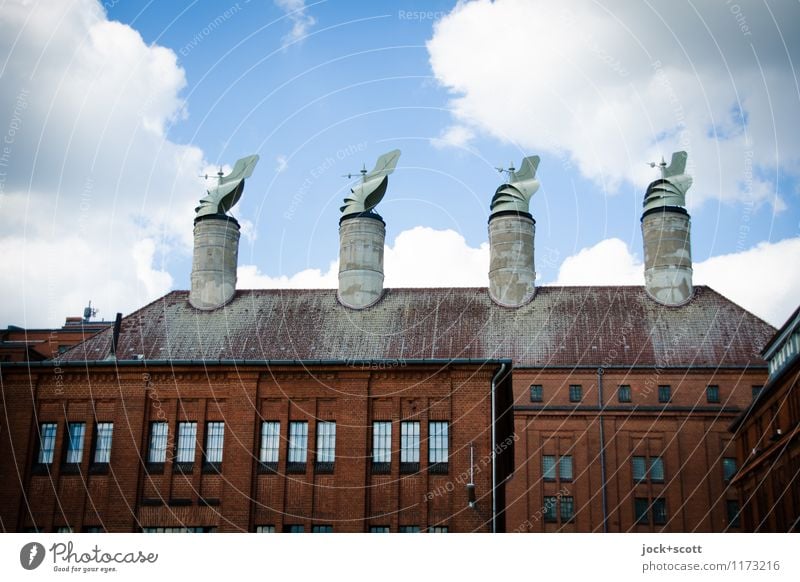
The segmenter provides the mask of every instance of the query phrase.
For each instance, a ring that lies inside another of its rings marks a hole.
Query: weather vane
[[[217,175],[217,185],[207,190],[207,195],[200,200],[200,205],[195,208],[197,217],[216,214],[223,214],[230,210],[239,200],[243,192],[245,179],[250,177],[259,159],[259,155],[252,155],[238,160],[230,174],[224,175],[221,167]],[[206,173],[204,179],[210,178]]]
[[[663,157],[660,162],[649,162],[648,165],[652,168],[659,167],[661,178],[653,182],[648,186],[643,203],[645,210],[659,207],[674,206],[685,206],[685,196],[693,181],[692,177],[685,173],[686,164],[688,156],[686,151],[673,152],[670,164],[666,163]]]
[[[535,155],[523,158],[519,171],[515,168],[513,162],[506,168],[495,167],[496,171],[506,174],[507,182],[498,187],[492,199],[490,207],[492,215],[507,211],[529,213],[530,200],[539,187],[539,183],[535,176],[540,162],[540,157]]]
[[[351,188],[351,194],[344,199],[344,205],[339,208],[344,215],[367,212],[371,211],[382,199],[388,187],[388,177],[394,170],[401,154],[401,150],[397,149],[384,154],[379,157],[373,170],[367,173],[365,164],[359,172],[361,180]],[[342,176],[351,179],[359,175],[352,173]]]

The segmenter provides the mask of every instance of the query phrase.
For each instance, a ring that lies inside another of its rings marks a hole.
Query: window
[[[374,473],[386,473],[390,472],[391,455],[391,435],[392,429],[390,421],[375,421],[373,424],[373,457],[372,461]]]
[[[284,531],[287,533],[304,533],[304,526],[299,524],[288,524],[284,526]],[[290,428],[290,435],[291,433],[291,426]],[[307,424],[306,422],[301,424]]]
[[[419,421],[405,421],[401,423],[401,441],[400,468],[401,472],[413,472],[419,470],[420,427]]]
[[[556,457],[551,455],[543,455],[542,460],[542,469],[543,479],[547,481],[555,481],[556,477],[556,473],[555,468]]]
[[[369,533],[390,533],[390,529],[389,526],[370,526],[369,531]]]
[[[275,533],[276,529],[274,525],[263,525],[259,526],[256,526],[256,533]]]
[[[428,529],[429,534],[430,533],[448,533],[449,530],[447,526],[433,526]]]
[[[559,474],[560,480],[565,481],[571,481],[573,478],[573,474],[572,455],[566,455],[561,457],[560,458],[558,463],[559,467]]]
[[[446,421],[431,421],[429,424],[429,464],[431,472],[444,473],[448,472],[448,449],[449,423]]]
[[[622,403],[628,403],[632,401],[631,388],[629,385],[620,385],[618,388],[618,401]]]
[[[632,459],[632,468],[633,480],[636,482],[642,481],[646,479],[646,457],[640,456],[633,456]]]
[[[708,385],[706,391],[707,403],[720,403],[719,391],[719,387],[716,385]]]
[[[53,463],[57,428],[57,423],[42,423],[40,426],[39,438],[40,438],[38,459],[38,463],[44,465]]]
[[[740,527],[740,510],[738,501],[734,500],[726,500],[727,517],[730,527]]]
[[[215,531],[216,527],[205,527],[201,526],[189,527],[159,527],[143,527],[142,529],[143,533],[211,533]]]
[[[659,403],[669,403],[671,398],[671,387],[668,385],[660,385],[658,388],[658,399]]]
[[[737,471],[737,466],[736,459],[731,457],[725,457],[722,461],[723,469],[724,481],[727,482],[733,478]]]
[[[658,498],[653,500],[652,510],[653,514],[653,523],[657,525],[662,525],[666,523],[667,519],[666,506],[665,499],[661,498]]]
[[[543,402],[543,386],[539,384],[534,384],[530,386],[530,402]]]
[[[655,525],[662,525],[666,523],[667,519],[666,504],[665,499],[661,498],[652,499],[652,504],[648,498],[635,498],[635,515],[636,523],[640,525],[649,525],[651,522],[650,512],[652,508],[652,523]]]
[[[570,402],[580,402],[582,398],[582,385],[570,385],[569,390],[569,398]]]
[[[321,472],[328,472],[333,471],[335,456],[336,422],[322,421],[317,423],[317,442],[316,471]]]
[[[650,460],[650,480],[653,482],[664,482],[664,465],[662,457],[652,457]]]
[[[404,526],[400,526],[399,529],[399,533],[420,533],[420,527],[416,525],[406,525]]]
[[[558,499],[554,496],[545,496],[543,506],[543,516],[545,522],[557,522],[557,505]]]
[[[70,526],[60,526],[55,529],[55,533],[73,533],[73,528]]]
[[[306,421],[292,421],[289,427],[288,460],[287,469],[288,472],[304,472],[307,458],[308,424]]]
[[[152,422],[150,426],[150,444],[148,454],[148,463],[153,464],[163,464],[166,458],[168,427],[167,422]]]
[[[637,524],[649,524],[649,519],[648,515],[649,507],[649,500],[646,498],[635,498],[635,520]]]
[[[224,422],[215,421],[206,423],[205,448],[205,455],[204,463],[207,468],[219,470],[221,464],[223,459],[224,433]]]
[[[573,478],[573,470],[572,455],[565,455],[558,458],[553,455],[542,455],[542,472],[544,481],[555,481],[557,476],[561,480],[570,482]]]
[[[277,469],[279,455],[280,433],[280,423],[276,421],[263,421],[261,425],[261,440],[259,458],[260,463],[263,468],[273,470]]]
[[[85,423],[81,422],[70,422],[67,426],[67,448],[65,460],[66,464],[79,464],[82,459],[85,430]]]
[[[110,463],[110,455],[112,443],[113,429],[113,423],[109,422],[101,422],[96,424],[95,433],[95,439],[93,463],[97,465],[106,464]]]
[[[571,496],[565,496],[560,498],[560,518],[562,522],[566,522],[572,520],[574,517],[574,498]]]
[[[194,463],[196,444],[197,422],[178,422],[176,462],[180,465],[183,464],[185,468],[189,468]]]
[[[333,529],[332,525],[316,525],[312,526],[312,533],[333,533]]]
[[[85,526],[84,529],[84,533],[105,533],[105,530],[103,526]]]
[[[648,480],[655,482],[664,482],[664,466],[662,457],[654,457],[648,458],[644,456],[634,456],[631,461],[632,465],[632,473],[634,482],[640,482]]]
[[[751,393],[753,401],[754,400],[758,397],[762,390],[763,386],[752,386]]]

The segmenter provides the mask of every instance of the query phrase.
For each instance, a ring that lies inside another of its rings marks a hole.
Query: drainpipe
[[[492,420],[491,431],[492,463],[492,516],[491,527],[492,533],[496,533],[496,523],[497,509],[496,496],[497,478],[496,455],[496,388],[497,382],[506,370],[506,363],[502,363],[499,369],[492,379],[491,384],[491,416]]]
[[[608,530],[607,521],[608,517],[607,512],[607,483],[606,470],[605,449],[604,426],[603,409],[604,411],[603,394],[603,381],[604,369],[598,366],[597,373],[598,396],[599,414],[598,412],[599,427],[600,451],[601,485],[602,508],[603,516],[603,532],[607,534]]]

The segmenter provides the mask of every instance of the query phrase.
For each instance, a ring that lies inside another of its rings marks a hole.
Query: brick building
[[[61,353],[105,329],[113,325],[113,322],[99,321],[92,321],[88,318],[74,317],[67,317],[64,325],[60,328],[23,328],[11,325],[4,330],[0,330],[0,362],[23,361],[38,361],[55,358]]]
[[[763,389],[759,390],[753,402],[732,424],[731,428],[735,435],[739,470],[732,482],[738,487],[742,501],[741,526],[747,532],[800,532],[800,308],[798,308],[763,349],[762,356],[769,362],[769,377]]]
[[[768,370],[759,352],[776,330],[709,288],[692,285],[688,214],[680,204],[690,181],[677,158],[648,189],[642,223],[645,252],[645,287],[535,287],[533,218],[525,209],[536,187],[537,158],[530,156],[494,195],[489,223],[489,289],[383,289],[384,220],[369,209],[341,217],[340,282],[338,290],[234,290],[239,223],[222,213],[197,216],[191,291],[171,292],[48,362],[2,364],[1,458],[0,525],[4,531],[22,530],[363,532],[466,531],[725,531],[736,528],[737,496],[729,486],[733,448],[727,426],[748,406],[754,386],[764,384]]]

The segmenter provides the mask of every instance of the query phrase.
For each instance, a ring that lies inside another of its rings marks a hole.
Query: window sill
[[[446,462],[439,462],[437,463],[433,463],[429,465],[428,470],[429,474],[448,474],[449,470],[449,464]]]
[[[202,474],[222,474],[222,462],[205,462],[202,467]]]
[[[286,466],[286,470],[287,474],[306,474],[306,463],[289,462]]]
[[[315,473],[320,474],[332,474],[334,471],[334,462],[319,462],[315,464]]]
[[[66,463],[61,465],[61,475],[75,475],[81,473],[81,468],[80,463]]]
[[[391,462],[373,462],[371,466],[371,473],[376,475],[391,474]]]
[[[92,463],[89,468],[89,474],[93,475],[97,475],[106,474],[109,472],[109,463]]]
[[[278,470],[278,462],[259,462],[258,465],[257,470],[259,474],[277,474]]]
[[[164,474],[164,462],[158,463],[148,462],[145,466],[146,472],[150,474]]]
[[[173,464],[173,473],[189,474],[193,474],[193,470],[194,462],[177,462]]]
[[[400,462],[400,473],[405,474],[415,473],[419,472],[420,466],[418,462]]]

